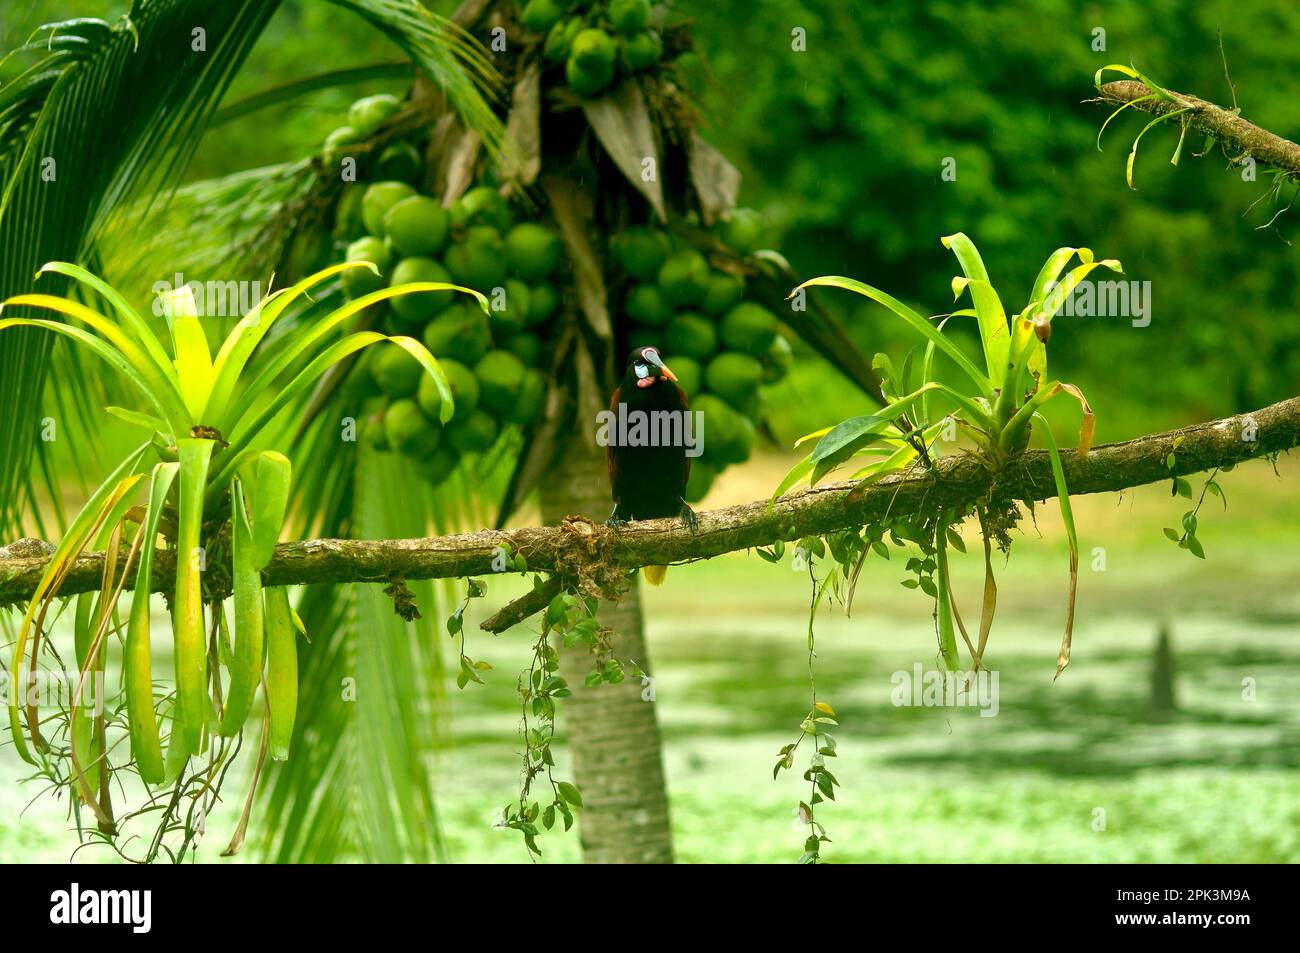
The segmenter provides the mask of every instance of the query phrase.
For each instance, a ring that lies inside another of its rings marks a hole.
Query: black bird
[[[612,433],[605,449],[614,509],[606,525],[617,527],[628,521],[680,516],[693,532],[696,527],[696,516],[684,498],[691,465],[686,436],[690,411],[686,395],[654,347],[638,347],[630,353],[623,379],[612,395],[610,410],[621,426]],[[648,582],[660,585],[668,567],[647,566],[643,571]],[[672,419],[653,415],[665,411],[674,412],[678,421],[665,427],[661,422]],[[638,411],[643,428],[639,438],[635,429]],[[654,439],[669,436],[669,426],[675,439]]]

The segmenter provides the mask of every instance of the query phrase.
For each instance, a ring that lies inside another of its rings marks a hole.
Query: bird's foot
[[[698,530],[698,521],[696,515],[691,507],[683,499],[680,517],[683,522],[689,529],[692,535],[696,534]]]
[[[608,528],[615,530],[620,529],[627,525],[628,521],[620,518],[616,515],[612,515],[605,521],[604,525]]]

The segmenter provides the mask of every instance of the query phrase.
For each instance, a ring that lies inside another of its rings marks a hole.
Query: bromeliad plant
[[[960,429],[974,443],[969,452],[994,473],[1027,448],[1033,421],[1041,422],[1069,544],[1070,578],[1065,628],[1055,673],[1059,676],[1069,662],[1078,568],[1078,545],[1060,453],[1041,409],[1051,399],[1064,394],[1078,401],[1083,413],[1077,453],[1088,454],[1096,426],[1091,407],[1077,386],[1047,379],[1047,347],[1054,318],[1076,286],[1098,267],[1123,272],[1116,259],[1096,260],[1088,248],[1062,247],[1049,256],[1036,278],[1026,306],[1009,319],[975,246],[965,234],[957,233],[941,240],[957,256],[963,275],[952,279],[954,299],[969,292],[972,307],[952,312],[935,323],[883,291],[853,279],[832,276],[812,279],[797,287],[790,297],[813,285],[843,288],[879,302],[927,340],[918,385],[908,392],[915,379],[911,354],[898,374],[887,356],[877,355],[876,366],[885,380],[886,405],[872,414],[855,417],[801,438],[798,445],[816,439],[812,451],[788,473],[773,495],[773,500],[806,478],[814,485],[832,470],[859,456],[876,458],[853,474],[862,488],[906,467],[933,467],[932,451],[941,432]],[[970,514],[963,511],[945,511],[919,525],[902,520],[867,528],[855,551],[856,562],[841,567],[849,598],[864,559],[872,551],[888,556],[885,532],[898,545],[910,540],[920,546],[922,557],[909,562],[908,570],[917,576],[904,582],[935,597],[940,656],[947,670],[957,671],[956,631],[961,630],[975,669],[980,668],[996,605],[997,589],[991,562],[992,541],[1005,551],[1011,544],[1007,532],[1019,516],[1012,502],[989,499],[974,504],[984,541],[985,589],[977,643],[971,640],[961,620],[949,581],[948,550],[963,545],[953,525]],[[981,369],[943,331],[948,321],[961,316],[976,319],[984,361]],[[935,356],[940,352],[952,361],[972,386],[960,389],[934,378]],[[935,420],[933,401],[944,398],[952,409],[943,417]]]
[[[148,786],[178,781],[192,757],[209,751],[208,779],[215,778],[228,740],[240,735],[262,683],[268,712],[261,748],[275,759],[286,759],[295,717],[297,688],[295,619],[284,587],[263,587],[261,573],[273,555],[290,495],[290,464],[284,454],[257,446],[276,416],[302,399],[331,366],[370,345],[388,340],[413,356],[433,378],[441,399],[441,420],[445,423],[454,411],[450,386],[436,359],[414,338],[345,329],[345,323],[372,305],[406,294],[451,291],[473,295],[486,314],[489,304],[481,293],[456,285],[431,281],[396,285],[357,298],[322,317],[267,337],[291,305],[343,271],[376,266],[356,261],[327,268],[265,298],[238,322],[214,357],[188,287],[167,297],[164,309],[171,350],[115,288],[78,266],[54,261],[40,270],[73,279],[108,302],[116,320],[68,298],[42,294],[17,295],[0,306],[51,310],[68,321],[24,317],[0,319],[0,331],[17,325],[44,328],[73,339],[107,362],[143,400],[149,412],[110,407],[107,412],[145,429],[151,437],[120,462],[71,523],[54,552],[26,611],[12,652],[12,685],[28,686],[38,666],[47,615],[72,564],[88,546],[107,550],[101,591],[76,597],[75,628],[79,676],[70,711],[70,746],[65,753],[45,741],[36,704],[19,705],[23,691],[12,691],[7,712],[14,747],[25,760],[60,778],[54,761],[69,755],[75,804],[88,805],[105,835],[116,831],[109,795],[110,768],[103,710],[91,720],[81,709],[89,681],[104,674],[109,636],[122,631],[116,620],[118,598],[133,570],[134,586],[122,649],[126,719],[134,768]],[[150,593],[154,588],[155,544],[161,532],[176,566],[170,605],[175,655],[175,698],[169,708],[155,699],[151,666]],[[119,561],[119,547],[129,523],[136,525],[128,558]],[[163,754],[160,727],[171,720],[167,753]],[[225,608],[227,597],[233,604],[233,643]],[[143,507],[134,503],[146,485]]]

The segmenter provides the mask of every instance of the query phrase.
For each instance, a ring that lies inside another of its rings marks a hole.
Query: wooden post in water
[[[1175,666],[1169,624],[1165,621],[1160,628],[1154,652],[1148,710],[1151,717],[1158,719],[1167,719],[1176,714],[1177,709],[1175,689]]]

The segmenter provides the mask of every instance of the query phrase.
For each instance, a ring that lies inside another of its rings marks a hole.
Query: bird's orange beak
[[[671,381],[676,382],[677,377],[667,366],[662,360],[655,349],[647,347],[642,352],[642,357],[646,362],[659,369],[664,377]]]

